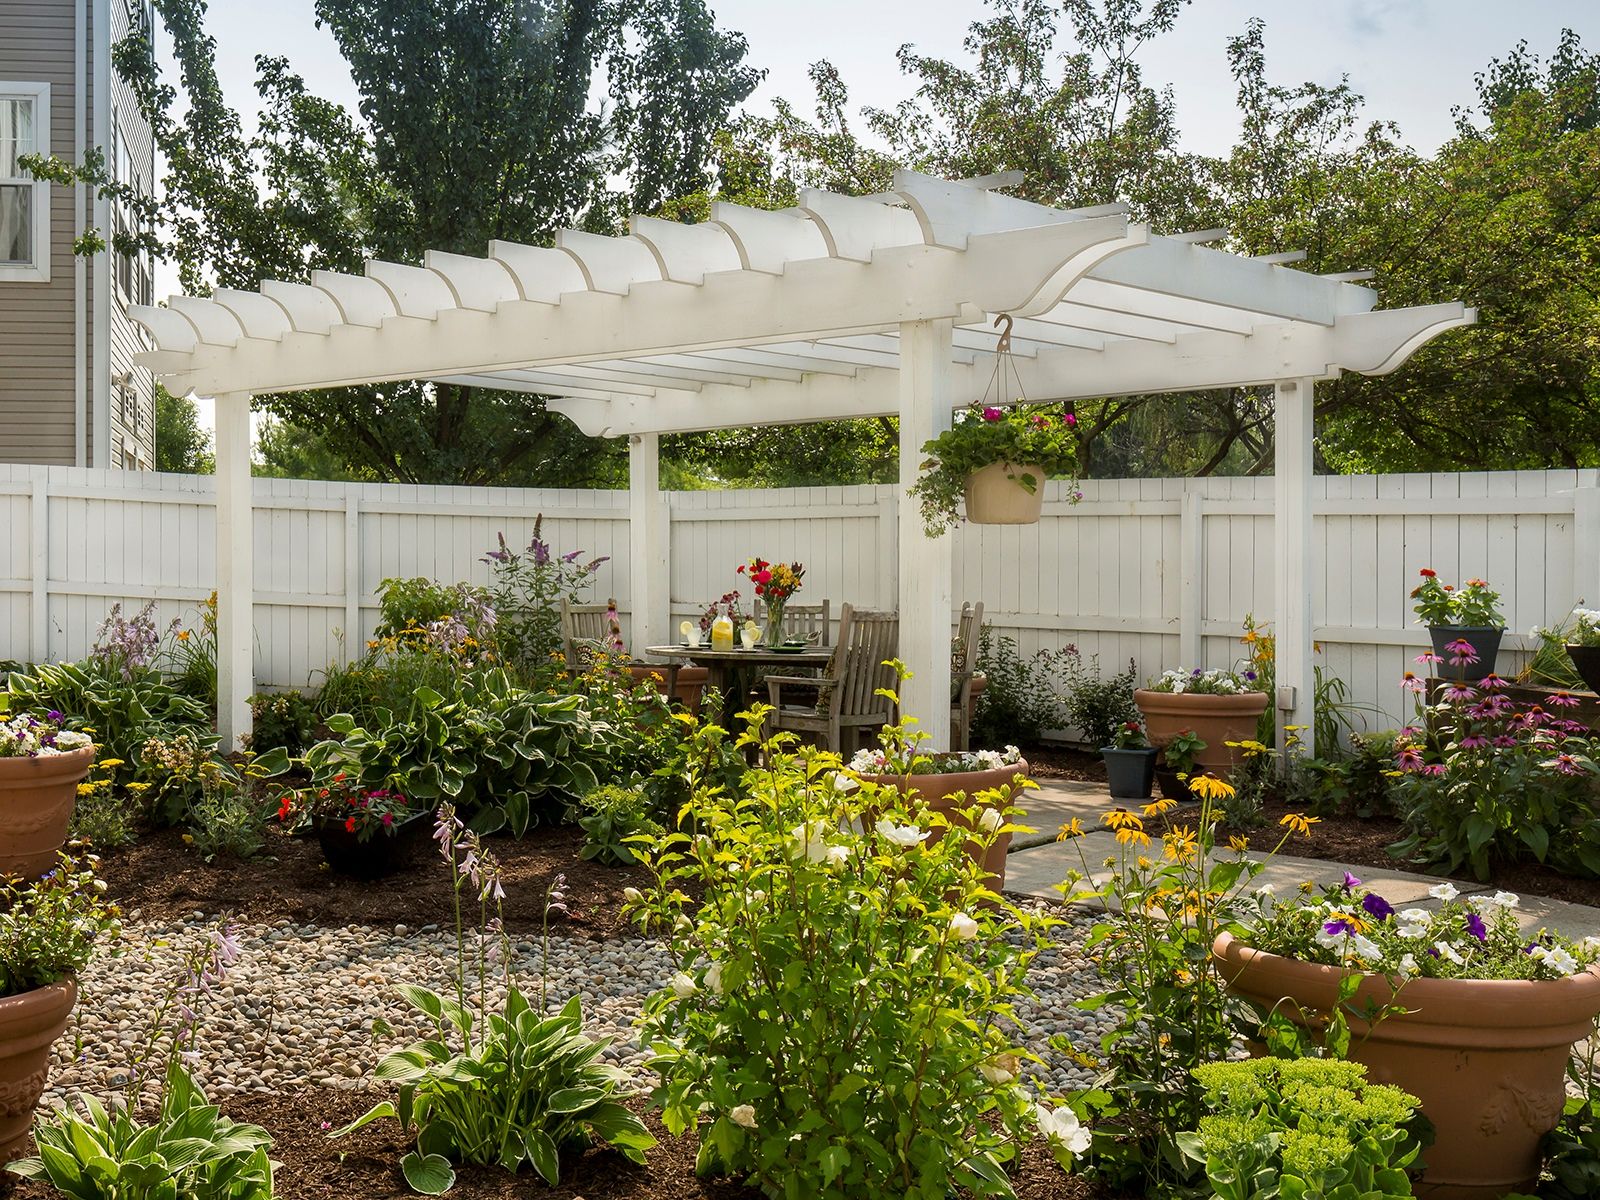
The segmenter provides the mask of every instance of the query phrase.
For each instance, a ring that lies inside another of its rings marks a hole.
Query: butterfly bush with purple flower
[[[1265,952],[1309,962],[1350,968],[1402,980],[1420,978],[1505,980],[1562,978],[1590,968],[1600,957],[1600,938],[1588,937],[1576,942],[1544,928],[1524,932],[1518,920],[1519,896],[1505,891],[1463,897],[1456,885],[1444,881],[1429,890],[1430,906],[1398,909],[1386,898],[1347,871],[1342,882],[1279,902],[1265,914],[1252,932],[1251,945]]]
[[[559,554],[543,535],[543,514],[537,516],[528,546],[522,551],[511,550],[503,533],[498,535],[496,548],[487,551],[481,560],[491,568],[493,580],[490,590],[491,607],[496,616],[496,641],[503,660],[531,676],[547,675],[559,667],[562,638],[560,610],[563,599],[570,604],[583,603],[608,555],[587,557],[581,549]]]

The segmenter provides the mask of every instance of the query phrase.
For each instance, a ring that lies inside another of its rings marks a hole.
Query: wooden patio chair
[[[830,643],[830,613],[831,601],[825,600],[818,604],[786,605],[784,619],[785,633],[788,638],[802,638],[819,647],[827,647]]]
[[[964,751],[969,749],[972,697],[972,683],[975,670],[984,606],[981,601],[974,604],[964,602],[960,616],[957,635],[952,643],[951,677],[952,681],[951,750]]]
[[[879,728],[895,719],[891,703],[876,691],[896,685],[893,670],[884,663],[898,656],[898,613],[858,610],[847,604],[841,606],[838,641],[828,665],[815,677],[771,675],[766,680],[772,712],[768,718],[768,728],[812,735],[823,748],[847,755],[859,746],[862,730]],[[850,733],[850,746],[845,746],[844,733]]]
[[[607,622],[608,605],[573,604],[563,597],[560,606],[563,652],[567,670],[575,676],[587,671],[597,657],[611,652],[610,633]],[[661,676],[664,694],[670,698],[675,695],[679,666],[676,662],[654,663],[630,657],[627,664],[638,677],[640,669]]]

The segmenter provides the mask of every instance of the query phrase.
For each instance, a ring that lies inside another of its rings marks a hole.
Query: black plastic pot
[[[1186,782],[1179,777],[1179,772],[1169,767],[1161,766],[1154,772],[1162,797],[1183,804],[1197,802],[1198,798],[1190,790]]]
[[[1104,747],[1101,751],[1106,767],[1111,797],[1118,799],[1150,799],[1158,751],[1154,748],[1128,748]]]
[[[388,832],[375,832],[366,841],[359,840],[355,833],[347,831],[343,822],[332,819],[319,820],[316,824],[316,836],[331,870],[338,874],[357,879],[372,880],[393,874],[408,865],[428,826],[426,820],[431,814],[424,810],[398,821]]]
[[[1460,681],[1478,681],[1493,673],[1504,629],[1499,627],[1441,626],[1429,626],[1434,653],[1442,660],[1433,667],[1437,678]],[[1446,646],[1459,640],[1469,643],[1478,657],[1475,663],[1452,665]]]
[[[1600,646],[1569,645],[1566,648],[1574,667],[1589,691],[1600,694]]]

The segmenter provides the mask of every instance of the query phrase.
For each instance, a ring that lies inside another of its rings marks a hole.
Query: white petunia
[[[1420,924],[1426,926],[1432,922],[1432,914],[1427,910],[1416,908],[1409,908],[1399,912],[1398,919],[1403,922],[1410,924]]]
[[[1414,955],[1408,952],[1401,959],[1398,965],[1397,972],[1404,980],[1416,975],[1418,971],[1418,965]]]
[[[1501,890],[1494,893],[1488,900],[1490,904],[1503,909],[1515,909],[1519,903],[1519,897],[1515,894]]]
[[[757,1124],[753,1105],[745,1104],[734,1107],[729,1113],[729,1119],[735,1124],[743,1128],[750,1129],[756,1128]]]
[[[680,971],[673,976],[670,982],[671,989],[677,998],[684,999],[691,997],[697,992],[698,988],[693,978],[685,972]]]
[[[1367,962],[1376,962],[1382,958],[1382,950],[1374,943],[1363,935],[1356,934],[1351,941],[1355,954]]]
[[[949,926],[953,937],[959,941],[973,940],[977,936],[979,928],[978,924],[974,918],[962,912],[956,912],[950,919]]]
[[[927,832],[914,825],[900,825],[890,820],[878,820],[875,825],[875,831],[886,840],[903,849],[911,849],[921,844],[927,836]]]
[[[1275,885],[1271,883],[1265,883],[1255,889],[1255,894],[1259,896],[1271,896],[1275,894]]]
[[[841,773],[835,773],[833,777],[833,787],[836,792],[846,794],[855,790],[859,787],[858,781]]]
[[[1424,938],[1429,932],[1428,926],[1423,924],[1402,924],[1397,926],[1396,931],[1400,937],[1411,940]]]
[[[1447,941],[1438,941],[1434,943],[1434,948],[1441,957],[1457,965],[1464,965],[1465,960]]]
[[[1429,895],[1436,899],[1447,902],[1456,899],[1460,893],[1454,885],[1447,882],[1435,886],[1429,889]]]
[[[1060,1145],[1075,1155],[1084,1153],[1089,1147],[1092,1139],[1089,1130],[1083,1127],[1076,1113],[1068,1108],[1061,1108],[1053,1111],[1041,1105],[1036,1108],[1036,1119],[1039,1131],[1049,1142]]]

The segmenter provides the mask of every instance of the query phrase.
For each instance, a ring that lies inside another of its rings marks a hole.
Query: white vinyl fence
[[[1246,613],[1270,622],[1273,608],[1272,480],[1244,479],[1095,481],[1085,484],[1082,504],[1066,504],[1062,485],[1051,483],[1043,521],[1035,527],[968,527],[956,534],[955,599],[981,600],[997,630],[1015,635],[1024,652],[1071,642],[1113,671],[1131,657],[1145,677],[1178,665],[1225,665],[1240,656],[1239,631]],[[1423,565],[1447,579],[1483,575],[1503,593],[1512,652],[1524,650],[1528,628],[1560,619],[1576,600],[1600,601],[1600,471],[1570,471],[1319,477],[1316,481],[1318,663],[1348,683],[1352,700],[1377,710],[1368,723],[1391,725],[1405,707],[1397,682],[1427,638],[1414,624],[1407,595]],[[627,493],[255,480],[257,677],[262,686],[313,687],[323,666],[360,650],[377,621],[375,590],[385,577],[489,580],[482,557],[502,531],[514,549],[527,544],[536,514],[544,513],[544,537],[555,549],[610,556],[597,575],[593,598],[629,603]],[[82,657],[110,605],[158,600],[163,620],[192,616],[214,586],[214,504],[211,478],[0,464],[0,661]],[[807,564],[804,599],[892,607],[896,593],[896,489],[860,487],[672,493],[670,551],[674,623],[741,582],[734,567],[753,555]]]

